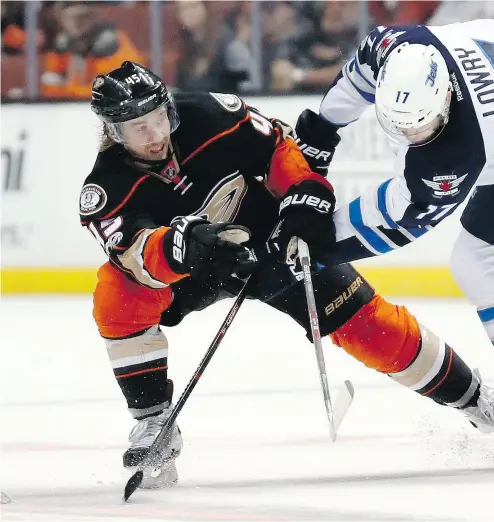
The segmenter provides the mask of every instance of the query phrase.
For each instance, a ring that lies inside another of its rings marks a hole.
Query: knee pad
[[[374,295],[370,301],[365,305],[342,326],[330,336],[334,343],[342,348],[355,358],[371,368],[383,373],[399,372],[408,366],[417,354],[420,343],[420,327],[414,316],[410,314],[405,307],[393,305],[378,295]]]
[[[162,312],[170,306],[173,300],[173,295],[171,287],[160,289],[152,289],[136,283],[125,276],[121,271],[114,267],[110,263],[106,263],[98,270],[98,281],[93,296],[93,316],[97,324],[101,336],[105,338],[121,338],[135,335],[159,323]]]

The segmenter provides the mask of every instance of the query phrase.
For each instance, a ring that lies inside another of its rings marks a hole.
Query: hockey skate
[[[130,448],[123,454],[123,464],[125,468],[133,472],[140,468],[145,474],[140,488],[150,489],[170,487],[177,483],[178,475],[175,462],[181,451],[183,443],[180,431],[175,422],[159,456],[152,466],[142,468],[143,463],[152,445],[165,422],[173,410],[170,393],[170,400],[167,407],[160,414],[139,420],[129,434]]]
[[[482,433],[490,433],[494,432],[494,389],[490,388],[483,384],[478,370],[476,368],[474,372],[478,377],[480,384],[480,394],[476,406],[468,407],[462,410],[469,421]]]

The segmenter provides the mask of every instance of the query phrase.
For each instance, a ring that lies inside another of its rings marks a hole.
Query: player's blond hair
[[[112,139],[110,135],[107,127],[105,123],[103,123],[101,130],[101,134],[99,146],[99,152],[103,152],[110,148],[112,146],[116,144],[116,142]]]

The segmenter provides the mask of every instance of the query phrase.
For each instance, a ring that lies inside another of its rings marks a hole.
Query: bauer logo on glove
[[[328,213],[333,212],[334,203],[327,200],[322,199],[318,197],[305,194],[296,194],[285,197],[280,205],[280,214],[283,210],[283,209],[290,205],[307,205],[308,207],[312,207],[316,210],[321,213]]]
[[[290,241],[294,237],[303,239],[309,246],[314,256],[320,256],[330,252],[334,245],[336,240],[335,226],[333,222],[333,214],[336,200],[333,192],[328,184],[314,180],[305,180],[289,189],[279,206],[279,215],[282,220],[278,242],[283,255],[287,259]]]

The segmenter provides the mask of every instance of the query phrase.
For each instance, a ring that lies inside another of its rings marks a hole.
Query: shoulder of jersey
[[[373,30],[364,41],[362,44],[368,43],[371,47],[373,53],[375,53],[376,60],[379,65],[383,64],[391,51],[404,42],[415,43],[419,43],[427,45],[435,42],[435,38],[428,28],[422,25],[397,25],[395,26],[380,27]]]
[[[186,114],[190,111],[197,111],[209,113],[213,115],[235,114],[244,112],[244,102],[237,95],[224,93],[199,92],[195,93],[179,93],[175,94],[175,99],[177,106],[180,115]]]
[[[104,151],[99,153],[92,171],[85,181],[80,193],[79,208],[80,217],[83,222],[95,219],[104,219],[113,214],[132,193],[136,185],[146,174],[140,174],[125,163],[125,156],[120,146],[116,145]]]
[[[247,111],[244,102],[234,94],[210,93],[179,93],[175,96],[180,122],[176,135],[183,158],[211,139],[219,138],[224,132],[232,129],[247,117]]]

